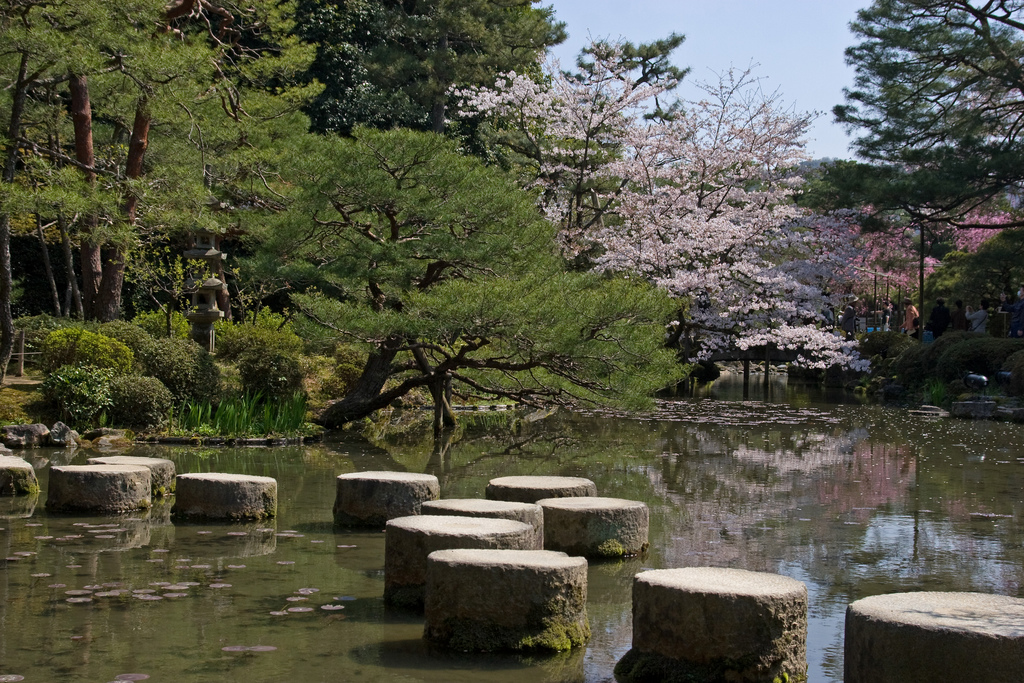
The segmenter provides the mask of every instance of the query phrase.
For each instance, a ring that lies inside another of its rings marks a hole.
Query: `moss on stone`
[[[0,495],[13,496],[17,496],[37,494],[41,491],[33,470],[20,467],[0,470]]]
[[[608,539],[600,544],[597,549],[597,554],[602,557],[621,557],[626,554],[624,546],[616,539]]]

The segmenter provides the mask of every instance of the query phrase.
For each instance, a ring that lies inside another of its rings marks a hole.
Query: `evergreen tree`
[[[330,428],[367,415],[420,386],[431,390],[436,408],[435,428],[453,421],[448,392],[459,396],[571,405],[610,402],[633,404],[645,402],[653,391],[671,383],[685,370],[662,344],[663,327],[674,311],[671,299],[645,284],[627,279],[566,272],[557,250],[554,227],[539,216],[532,197],[503,174],[459,153],[454,143],[434,134],[355,128],[353,139],[310,136],[295,154],[288,209],[267,236],[266,250],[282,256],[299,276],[317,275],[322,290],[292,296],[303,312],[343,338],[365,345],[370,357],[351,393],[325,411],[320,421]]]
[[[855,87],[846,91],[847,103],[834,108],[837,120],[862,133],[853,143],[858,154],[874,166],[833,168],[828,177],[848,197],[873,206],[877,212],[898,208],[918,223],[950,222],[956,225],[980,227],[969,217],[1015,193],[1024,179],[1024,144],[1018,131],[1024,108],[1020,95],[1024,90],[1024,6],[1019,0],[877,0],[868,8],[860,11],[851,28],[862,42],[847,49],[847,62],[856,68]],[[1010,225],[1024,225],[1024,221],[1016,220]]]
[[[499,73],[537,71],[538,61],[547,48],[565,40],[564,25],[553,20],[553,9],[533,7],[537,0],[301,0],[298,31],[307,41],[317,44],[317,57],[308,75],[327,86],[309,108],[314,130],[347,133],[359,123],[387,129],[396,126],[444,132],[451,88],[490,84]]]

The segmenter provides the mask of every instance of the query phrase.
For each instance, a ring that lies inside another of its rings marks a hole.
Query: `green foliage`
[[[315,264],[323,289],[292,296],[292,301],[310,318],[344,338],[372,349],[371,360],[384,359],[376,400],[385,404],[412,390],[451,375],[460,396],[542,400],[566,403],[614,401],[632,406],[647,401],[654,390],[670,384],[686,371],[662,345],[663,326],[678,309],[667,296],[637,281],[567,271],[558,251],[554,227],[539,217],[533,196],[518,189],[510,177],[460,154],[456,145],[438,136],[399,130],[382,132],[356,128],[353,139],[317,138],[292,156],[304,180],[289,188],[291,204],[280,225],[267,235],[265,250],[282,256],[292,269]]]
[[[135,429],[151,429],[159,427],[166,421],[174,403],[174,398],[170,391],[157,379],[153,377],[130,375],[121,375],[112,379],[110,383],[111,406],[108,411],[109,423],[115,426],[127,427]]]
[[[303,341],[294,331],[292,324],[284,316],[264,308],[259,313],[254,323],[238,323],[227,321],[220,321],[214,325],[216,336],[216,354],[219,359],[227,361],[236,360],[245,353],[252,351],[263,352],[274,351],[295,356],[303,349]]]
[[[1018,396],[1024,395],[1024,350],[1014,352],[1008,356],[1004,362],[1002,370],[1011,372],[1009,388],[1009,393]]]
[[[982,334],[963,332],[945,333],[932,344],[913,344],[898,356],[892,367],[900,382],[908,386],[922,386],[931,377],[947,383],[962,379],[968,373],[982,374],[992,379],[1011,355],[1024,348],[1024,341],[992,337]]]
[[[137,314],[132,322],[155,338],[168,337],[166,314],[160,311],[150,311]],[[171,318],[171,336],[180,339],[190,339],[190,323],[181,312],[174,311]]]
[[[243,391],[255,395],[259,394],[275,398],[294,394],[302,391],[303,374],[301,369],[298,355],[275,348],[255,348],[244,352],[238,357],[237,364]]]
[[[876,331],[862,335],[859,340],[857,349],[862,357],[872,359],[876,357],[880,360],[898,357],[904,350],[918,343],[908,335],[895,331]],[[877,364],[872,362],[873,367]]]
[[[321,408],[330,400],[342,397],[352,388],[359,377],[366,362],[366,355],[346,345],[338,345],[333,357],[316,355],[300,357],[300,365],[304,381],[304,385],[311,405],[314,409]]]
[[[211,400],[218,394],[220,387],[219,371],[215,364],[211,355],[191,340],[160,338],[140,350],[138,358],[144,374],[157,378],[172,394],[177,402]]]
[[[1015,9],[1007,9],[1004,3],[967,3],[960,0],[875,0],[870,7],[860,10],[850,28],[862,42],[847,49],[847,59],[856,69],[855,87],[846,91],[847,104],[834,108],[837,120],[865,132],[853,144],[860,157],[885,165],[883,172],[898,176],[887,188],[881,181],[862,198],[877,208],[900,207],[927,219],[958,218],[990,200],[997,200],[1024,177],[1024,145],[1018,133],[1018,121],[1024,109],[1015,94],[1024,86],[1020,69],[1020,56],[1024,50],[1024,35]]]
[[[1024,349],[1024,341],[981,336],[980,338],[963,340],[949,346],[938,358],[936,364],[937,377],[947,382],[962,378],[969,373],[983,374],[993,382],[996,374],[1002,367],[1004,363],[1012,354]]]
[[[131,372],[134,361],[134,354],[125,344],[104,335],[77,328],[67,328],[51,332],[44,340],[42,346],[42,368],[47,371],[52,371],[62,366],[76,364],[111,369],[121,373]]]
[[[497,4],[480,0],[461,0],[456,3],[404,3],[352,0],[343,3],[326,0],[304,0],[299,3],[298,30],[305,40],[318,45],[316,58],[307,75],[327,85],[308,109],[315,130],[348,133],[360,123],[385,129],[399,127],[441,131],[445,108],[457,100],[452,88],[493,84],[496,75],[513,70],[522,73],[536,70],[538,59],[547,48],[565,40],[564,24],[555,22],[552,8],[534,7],[534,0],[514,0]]]
[[[940,406],[946,402],[948,393],[946,384],[940,379],[932,377],[928,379],[925,385],[925,398],[929,405]]]
[[[93,425],[104,411],[112,407],[111,383],[115,375],[114,370],[88,365],[75,365],[69,364],[60,366],[47,377],[43,384],[44,397],[58,408],[62,420],[76,427]]]
[[[191,434],[195,433],[235,437],[248,436],[284,435],[289,436],[304,431],[306,412],[305,397],[299,393],[265,400],[261,394],[248,394],[224,399],[215,407],[209,402],[188,402],[182,405],[177,414],[172,428],[173,432]]]
[[[975,253],[951,252],[944,257],[940,266],[927,279],[927,293],[932,298],[941,296],[950,301],[958,298],[977,309],[981,298],[987,298],[994,306],[998,306],[1000,292],[1015,292],[1020,282],[1024,281],[1024,229],[1008,229],[1000,232],[980,245]]]
[[[121,320],[117,320],[100,325],[97,331],[106,336],[118,340],[129,348],[137,358],[154,343],[154,336],[138,325]]]

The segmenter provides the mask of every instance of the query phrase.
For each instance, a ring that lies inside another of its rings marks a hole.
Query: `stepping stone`
[[[640,554],[648,548],[649,514],[647,506],[642,502],[603,497],[544,498],[537,502],[545,512],[544,548],[592,558],[618,558]]]
[[[542,508],[536,504],[505,501],[497,501],[482,499],[444,499],[424,502],[421,509],[421,515],[448,515],[487,518],[508,519],[529,524],[533,526],[537,534],[537,548],[543,547],[543,536],[544,518]]]
[[[86,461],[90,464],[125,465],[145,466],[151,470],[152,495],[157,498],[174,493],[176,484],[175,480],[176,472],[174,463],[169,459],[132,456],[106,456],[90,458]]]
[[[431,552],[428,557],[425,594],[425,638],[433,644],[459,651],[487,652],[505,650],[566,650],[585,644],[591,637],[586,608],[587,590],[587,561],[583,558],[545,550],[519,550],[453,549]]]
[[[528,524],[511,520],[432,515],[418,515],[388,520],[385,536],[385,574],[384,601],[391,605],[422,610],[426,580],[427,556],[433,551],[461,548],[539,550],[535,529]]]
[[[366,526],[382,528],[391,519],[419,514],[422,502],[439,499],[440,493],[438,479],[432,475],[402,472],[372,471],[346,474],[337,477],[336,499],[333,510],[335,524],[339,526]]]
[[[855,601],[848,606],[846,617],[845,650],[845,683],[933,683],[939,681],[975,681],[987,683],[1020,682],[1024,671],[1024,600],[1007,596],[960,592],[914,592],[874,596]]]
[[[34,469],[30,463],[19,457],[0,455],[0,496],[20,496],[38,493],[40,489]]]
[[[82,466],[52,466],[50,470],[46,506],[47,510],[62,512],[86,512],[119,513],[148,508],[151,506],[151,474],[148,468],[140,466],[114,465],[86,465]]]
[[[570,497],[597,496],[597,486],[588,479],[576,477],[542,476],[510,476],[492,479],[486,487],[486,498],[492,500],[534,503],[541,499]]]
[[[802,681],[806,676],[807,592],[804,583],[780,575],[734,569],[702,567],[696,568],[652,570],[636,574],[633,586],[633,625],[632,648],[615,666],[616,679],[622,683],[656,680],[727,681],[766,683],[783,680]]]
[[[276,479],[269,477],[221,473],[194,473],[177,475],[176,500],[171,514],[181,517],[236,520],[276,517],[278,496]]]

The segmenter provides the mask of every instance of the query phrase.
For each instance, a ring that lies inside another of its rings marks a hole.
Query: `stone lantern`
[[[225,313],[220,304],[221,300],[227,306],[227,287],[223,281],[214,276],[202,282],[192,296],[192,310],[186,317],[192,325],[191,338],[212,353],[216,350],[213,323],[224,317]],[[219,250],[221,236],[206,230],[195,233],[191,241],[190,248],[184,252],[185,259],[205,262],[207,271],[215,276],[223,272],[222,262],[227,256]]]
[[[217,301],[219,293],[226,288],[225,284],[219,279],[212,277],[201,283],[192,296],[192,304],[193,310],[186,316],[192,325],[192,338],[211,353],[215,352],[215,332],[212,324],[224,317],[224,312],[219,309]]]

